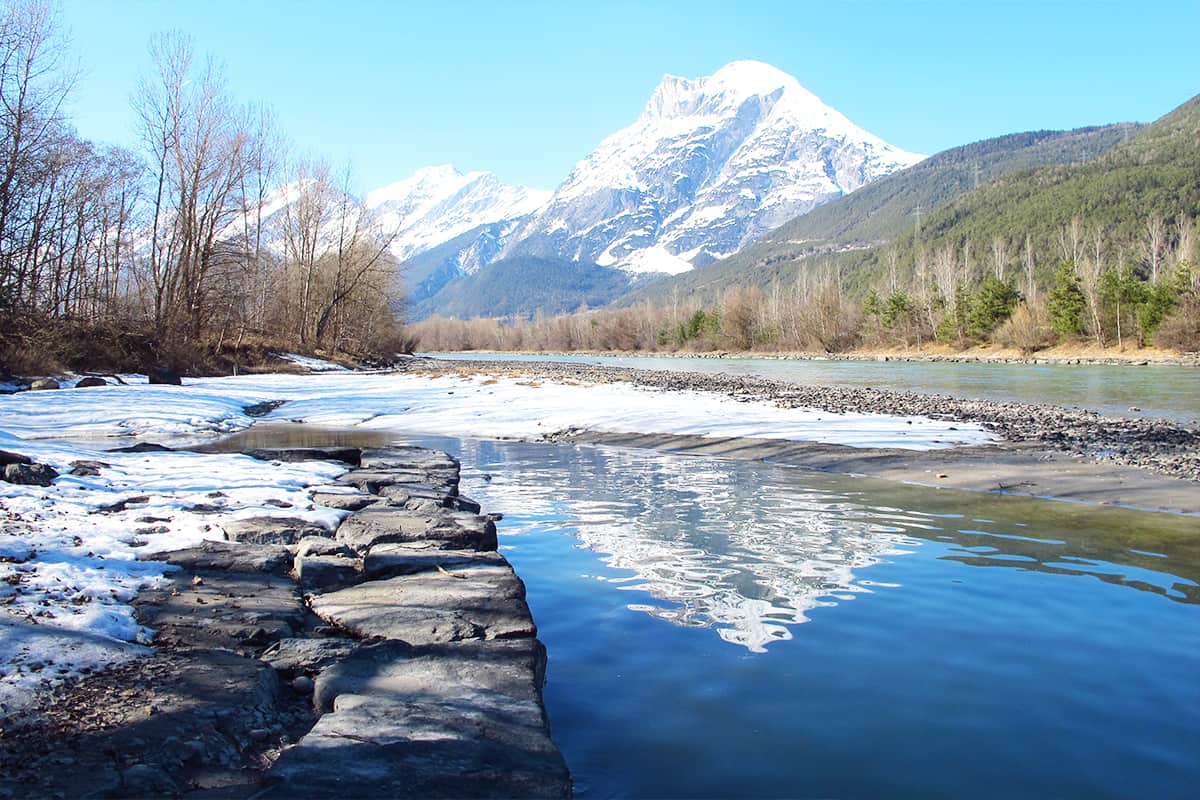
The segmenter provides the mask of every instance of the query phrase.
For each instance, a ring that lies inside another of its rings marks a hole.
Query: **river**
[[[522,578],[550,660],[545,696],[553,733],[565,754],[581,797],[1191,797],[1200,781],[1200,542],[1194,518],[916,487],[752,463],[626,449],[406,436],[406,440],[455,453],[464,463],[463,491],[503,515],[500,546]]]
[[[1046,365],[979,362],[866,361],[743,358],[648,357],[452,353],[433,354],[436,358],[517,361],[553,361],[635,368],[749,375],[802,384],[860,386],[992,400],[1042,403],[1089,409],[1112,415],[1159,417],[1200,424],[1200,368],[1158,365]]]

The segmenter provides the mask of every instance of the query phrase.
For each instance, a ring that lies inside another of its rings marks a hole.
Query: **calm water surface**
[[[778,466],[612,448],[403,436],[405,441],[454,452],[464,464],[463,491],[502,513],[501,547],[523,580],[550,661],[545,697],[552,728],[583,798],[671,797],[1194,798],[1200,782],[1200,518],[916,487],[810,472]],[[383,446],[390,435],[263,427],[230,440],[243,447],[330,444]]]
[[[628,450],[435,438],[413,441],[455,452],[464,462],[464,491],[506,516],[500,525],[502,548],[527,584],[529,600],[550,658],[546,700],[554,735],[566,755],[581,797],[1196,797],[1200,768],[1200,520],[1190,518],[908,487],[771,466]]]
[[[1180,421],[1200,421],[1200,368],[1171,366],[1037,365],[1032,364],[846,361],[672,357],[569,356],[458,353],[436,355],[441,358],[471,358],[514,361],[552,361],[601,364],[635,368],[749,375],[799,383],[872,387],[975,398],[1075,406],[1109,414],[1163,417]]]

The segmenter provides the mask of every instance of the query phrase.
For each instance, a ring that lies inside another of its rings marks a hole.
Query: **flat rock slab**
[[[494,640],[536,636],[536,629],[526,602],[524,585],[507,564],[462,564],[453,571],[435,570],[366,583],[310,598],[310,609],[324,620],[362,638],[376,637],[403,641],[415,645],[478,639]]]
[[[545,660],[543,648],[534,640],[410,648],[398,643],[371,644],[322,674],[316,683],[319,706],[331,709],[296,746],[284,752],[268,773],[267,781],[278,781],[268,792],[269,797],[343,797],[347,796],[430,797],[570,797],[571,783],[563,758],[549,738],[540,693]]]
[[[284,545],[292,545],[309,536],[332,536],[331,531],[324,527],[300,518],[286,517],[261,516],[235,520],[223,523],[222,527],[230,541],[253,544]]]
[[[472,514],[447,510],[419,511],[382,506],[372,506],[354,514],[343,521],[336,532],[336,538],[363,554],[376,545],[388,543],[406,543],[424,540],[435,540],[448,549],[495,550],[497,545],[495,524],[489,520]]]
[[[454,473],[456,478],[460,467],[458,460],[446,453],[425,448],[409,446],[399,446],[390,448],[369,448],[362,450],[360,463],[363,468],[403,470],[420,470],[430,472]]]
[[[397,485],[422,485],[435,487],[439,492],[448,495],[457,494],[458,474],[450,475],[433,474],[420,471],[404,471],[389,469],[374,469],[360,468],[343,474],[336,479],[337,483],[354,486],[367,493],[378,494],[386,487]]]
[[[309,536],[300,540],[293,548],[297,557],[301,557],[317,555],[325,556],[334,555],[339,556],[354,557],[355,553],[350,547],[331,538],[324,536]]]
[[[357,492],[338,493],[334,492],[318,492],[314,493],[312,499],[315,504],[327,507],[350,511],[358,511],[371,505],[382,502],[380,497],[372,494]]]
[[[362,579],[362,563],[359,559],[342,555],[307,555],[295,557],[293,573],[304,589],[326,591],[357,583]]]
[[[444,569],[454,573],[461,567],[476,565],[508,566],[507,560],[496,551],[449,550],[436,547],[436,543],[427,541],[410,544],[383,544],[372,547],[364,559],[363,570],[367,580],[376,580]]]
[[[272,645],[262,654],[261,659],[276,670],[289,674],[315,673],[325,669],[345,659],[361,647],[361,643],[350,639],[335,637],[326,638],[284,638]]]
[[[143,591],[134,602],[139,623],[156,630],[156,644],[187,648],[224,649],[236,651],[255,652],[280,639],[293,636],[304,625],[305,611],[298,588],[293,581],[273,575],[260,573],[184,572],[175,573],[167,586]]]
[[[178,566],[190,571],[224,571],[242,573],[261,573],[282,574],[292,567],[292,553],[286,546],[213,541],[208,540],[196,547],[145,555],[141,560],[161,561]]]

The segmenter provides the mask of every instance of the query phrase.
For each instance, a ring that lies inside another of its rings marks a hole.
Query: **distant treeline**
[[[849,292],[836,262],[810,265],[789,282],[774,281],[768,288],[741,286],[727,290],[720,302],[706,305],[680,298],[619,309],[585,310],[569,315],[514,320],[429,318],[408,328],[422,350],[673,351],[798,351],[838,353],[858,348],[918,347],[934,341],[965,349],[976,344],[995,344],[1029,353],[1060,343],[1084,340],[1101,346],[1152,345],[1184,351],[1200,351],[1200,277],[1194,219],[1185,216],[1172,221],[1156,215],[1144,220],[1139,235],[1116,237],[1077,218],[1057,232],[1055,246],[1039,250],[1030,236],[1019,242],[997,236],[980,249],[970,241],[917,250],[913,268],[901,269],[897,250],[883,251],[890,268],[866,291]]]
[[[267,107],[239,103],[230,95],[219,65],[197,55],[189,39],[177,34],[157,36],[150,45],[154,67],[137,85],[131,109],[143,144],[135,151],[88,142],[77,135],[64,111],[76,79],[50,4],[36,0],[9,0],[0,11],[0,124],[4,128],[0,156],[0,372],[73,365],[83,350],[96,355],[95,342],[73,347],[68,330],[125,338],[136,332],[143,342],[141,356],[188,367],[251,342],[354,352],[395,348],[397,291],[387,239],[346,185],[319,161],[289,159],[287,144]]]

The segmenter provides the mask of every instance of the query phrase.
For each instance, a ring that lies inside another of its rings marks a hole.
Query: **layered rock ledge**
[[[473,500],[458,495],[459,464],[445,453],[408,447],[383,450],[254,452],[262,459],[333,458],[354,464],[335,490],[318,492],[315,501],[351,511],[335,531],[286,518],[262,517],[227,525],[227,540],[153,556],[176,567],[166,585],[143,592],[135,602],[139,621],[157,631],[153,654],[66,689],[34,718],[1,733],[0,796],[293,798],[398,797],[569,797],[573,789],[563,757],[551,739],[541,695],[547,658],[525,599],[524,585],[496,548],[496,527]]]

